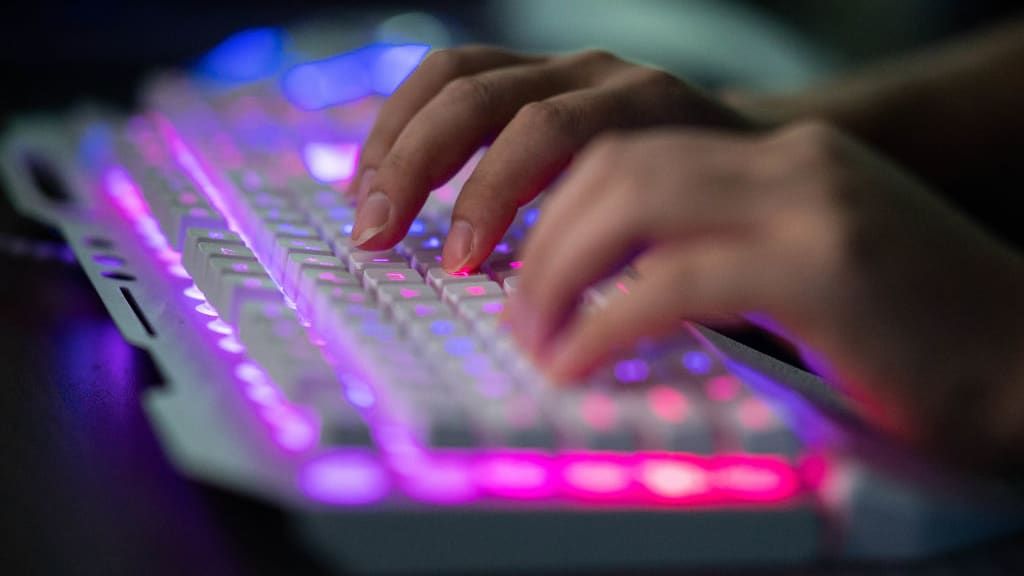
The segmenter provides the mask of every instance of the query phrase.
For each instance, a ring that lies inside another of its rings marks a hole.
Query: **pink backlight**
[[[714,459],[711,474],[713,485],[723,496],[736,500],[763,502],[774,502],[784,500],[793,496],[799,491],[800,482],[793,468],[784,459],[772,456],[748,455],[740,455],[720,456]]]
[[[563,489],[570,494],[586,498],[597,498],[620,497],[629,492],[632,482],[630,463],[626,457],[620,455],[595,453],[591,454],[566,455],[562,457],[563,465],[562,469]]]
[[[395,281],[402,281],[406,280],[406,275],[401,272],[388,272],[384,275],[390,280]]]
[[[710,481],[706,465],[677,457],[643,459],[639,466],[639,481],[657,497],[672,501],[686,501],[705,498],[709,496],[711,489]]]
[[[492,315],[498,315],[503,311],[504,305],[504,301],[493,301],[484,303],[481,308],[484,313]]]
[[[180,264],[173,264],[168,266],[168,272],[175,276],[179,278],[187,279],[191,279],[191,278],[186,269]]]
[[[709,398],[718,402],[727,402],[733,400],[738,394],[740,390],[741,384],[734,376],[728,375],[721,375],[708,380],[706,384],[706,392]]]
[[[385,469],[372,453],[354,450],[345,450],[326,454],[304,464],[297,477],[300,490],[311,499],[328,504],[339,505],[361,505],[375,502],[385,497],[390,489],[390,479]]]
[[[119,209],[128,217],[134,221],[148,216],[148,210],[140,195],[138,188],[123,168],[116,167],[108,170],[104,176],[104,182],[108,192],[114,200]]]
[[[214,317],[218,316],[216,310],[207,302],[203,302],[195,307],[195,310],[200,313],[209,316]]]
[[[266,423],[270,425],[274,438],[281,447],[293,451],[301,451],[309,449],[315,445],[317,438],[317,428],[307,417],[291,406],[283,403],[273,403],[261,406],[260,413]]]
[[[359,154],[359,144],[351,143],[321,142],[310,142],[303,147],[303,160],[307,169],[316,180],[325,183],[348,180],[354,176]]]
[[[484,286],[476,285],[471,285],[466,287],[465,288],[465,292],[472,296],[482,296],[486,293],[486,289]]]
[[[764,430],[772,427],[776,422],[775,415],[771,407],[761,399],[754,397],[750,397],[742,401],[737,409],[740,422],[744,427],[753,430]]]
[[[509,268],[514,269],[520,269],[522,266],[522,261],[518,260],[514,260],[514,261],[509,262]]]
[[[685,418],[687,410],[687,401],[682,392],[667,385],[661,384],[651,387],[647,392],[647,398],[650,411],[662,421],[673,424],[681,423]]]
[[[538,453],[520,452],[490,454],[480,457],[475,464],[474,471],[475,480],[478,486],[496,496],[514,499],[536,499],[549,497],[554,494],[556,487],[554,480],[554,463],[550,456]]]
[[[415,298],[420,296],[421,292],[419,289],[411,288],[402,288],[398,291],[401,297],[407,299]],[[421,312],[417,306],[417,313]]]
[[[425,455],[413,471],[404,478],[402,483],[405,490],[412,497],[422,501],[440,504],[456,504],[471,501],[477,497],[477,491],[468,461],[461,456]]]

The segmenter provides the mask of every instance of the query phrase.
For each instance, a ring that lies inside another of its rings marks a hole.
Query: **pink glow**
[[[288,450],[295,451],[307,450],[315,445],[317,437],[317,430],[311,421],[296,409],[286,403],[273,403],[262,406],[260,413],[266,423],[270,425],[275,439],[279,445]]]
[[[712,469],[712,480],[715,487],[724,497],[739,501],[774,502],[784,500],[797,494],[800,487],[799,480],[793,468],[781,458],[770,456],[736,455],[716,457]]]
[[[583,418],[589,426],[597,430],[605,431],[611,429],[615,424],[617,420],[617,408],[615,403],[604,394],[596,392],[591,392],[586,395],[582,401],[581,410]]]
[[[377,257],[372,259],[373,262],[378,263],[386,263],[391,262],[391,259],[390,259],[386,257]]]
[[[620,282],[616,282],[615,286],[620,292],[624,294],[628,294],[630,293],[630,289],[623,282],[619,281]]]
[[[148,216],[148,210],[140,195],[138,188],[123,168],[116,167],[110,169],[105,173],[104,180],[108,192],[113,198],[115,203],[122,212],[133,221]]]
[[[164,248],[157,253],[157,257],[164,262],[171,264],[180,263],[181,259],[181,254],[169,248]],[[165,245],[161,235],[161,245]]]
[[[690,461],[680,458],[651,458],[643,460],[639,467],[639,479],[655,496],[673,501],[685,501],[707,497],[710,493],[711,487],[706,467],[694,461]]]
[[[745,427],[752,430],[764,430],[772,427],[775,423],[775,415],[771,407],[762,400],[755,397],[751,397],[742,401],[738,408],[738,416],[741,424]]]
[[[592,454],[563,455],[562,477],[565,483],[564,488],[568,493],[587,498],[624,496],[631,486],[630,468],[626,457],[612,454],[605,455],[596,453]]]
[[[503,310],[504,306],[504,302],[500,301],[486,302],[481,308],[484,313],[492,315],[496,315],[500,314]]]
[[[467,502],[477,497],[476,488],[468,463],[464,458],[453,456],[426,456],[416,468],[415,472],[403,479],[403,486],[409,495],[421,501],[442,504],[454,504]]]
[[[662,421],[673,424],[681,423],[685,418],[687,410],[687,402],[685,397],[680,391],[667,385],[660,384],[654,386],[647,391],[647,398],[650,411]]]
[[[390,280],[395,281],[402,281],[406,280],[406,275],[401,272],[388,272],[384,275]]]
[[[477,460],[474,470],[476,483],[483,489],[496,496],[514,499],[535,499],[553,496],[556,486],[552,475],[553,463],[551,457],[538,453],[523,452],[519,453],[511,452],[506,454],[498,453],[484,456]]]
[[[168,267],[168,272],[177,277],[185,279],[191,279],[189,274],[181,264],[173,264]]]
[[[721,375],[708,380],[706,384],[706,392],[709,398],[718,402],[727,402],[733,400],[738,394],[740,390],[740,383],[734,376],[728,375]]]
[[[215,317],[217,316],[217,312],[213,308],[208,302],[203,302],[195,307],[195,310],[200,313],[208,316]]]
[[[383,466],[371,453],[353,450],[328,453],[306,463],[299,472],[297,480],[301,491],[313,500],[335,505],[361,505],[375,502],[385,497],[390,489],[390,480]]]
[[[470,295],[475,296],[483,296],[486,292],[485,286],[475,285],[470,285],[465,288],[465,292]]]
[[[509,267],[512,269],[520,269],[522,266],[522,261],[518,260],[514,260],[514,261],[509,262]]]
[[[418,289],[410,288],[401,288],[399,291],[400,296],[406,299],[414,298],[419,297],[422,291]],[[419,310],[417,307],[417,313]]]
[[[358,162],[359,148],[358,144],[352,143],[320,142],[310,142],[303,147],[303,160],[307,169],[316,180],[326,183],[348,180],[354,176],[356,167]]]

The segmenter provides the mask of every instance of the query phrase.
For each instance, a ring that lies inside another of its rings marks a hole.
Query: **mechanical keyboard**
[[[181,74],[167,74],[148,84],[141,113],[127,117],[87,108],[63,118],[28,118],[7,134],[2,148],[3,176],[12,199],[21,212],[60,228],[127,340],[150,351],[168,385],[147,393],[145,408],[167,454],[182,473],[269,501],[287,511],[299,537],[318,553],[348,569],[367,572],[658,569],[676,567],[806,563],[838,558],[897,558],[931,553],[1015,525],[1014,506],[965,500],[959,481],[921,483],[870,465],[834,414],[843,408],[814,377],[774,361],[700,326],[683,323],[673,337],[640,343],[577,387],[555,387],[524,357],[498,320],[506,296],[516,289],[517,249],[542,206],[525,206],[496,251],[478,272],[449,276],[438,264],[452,204],[475,162],[433,193],[408,235],[393,251],[366,252],[351,245],[354,208],[342,195],[380,100],[371,96],[313,110],[294,105],[271,80],[218,89]],[[589,290],[585,303],[597,312],[610,291],[629,292],[631,277],[626,273]]]

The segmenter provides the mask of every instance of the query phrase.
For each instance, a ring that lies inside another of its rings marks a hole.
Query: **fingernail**
[[[356,246],[360,246],[374,237],[386,228],[391,216],[392,206],[391,202],[387,196],[380,192],[373,192],[361,203],[357,213],[355,226],[352,233],[353,242]]]
[[[360,177],[359,185],[356,196],[356,200],[360,201],[366,197],[369,192],[377,171],[374,169],[367,169]]]
[[[450,273],[462,272],[472,253],[474,242],[474,230],[472,225],[464,220],[456,220],[451,226],[442,253],[442,267]]]

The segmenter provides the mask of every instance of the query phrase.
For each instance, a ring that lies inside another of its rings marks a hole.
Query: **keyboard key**
[[[455,282],[444,285],[441,294],[443,300],[454,307],[462,303],[470,300],[482,298],[499,297],[505,295],[497,283],[490,281],[478,281],[476,282]]]
[[[348,267],[350,272],[357,277],[361,277],[363,271],[367,268],[386,268],[403,267],[407,264],[404,258],[394,251],[383,251],[377,252],[356,250],[349,253],[348,260]]]
[[[429,301],[432,302],[437,302],[436,294],[428,287],[424,283],[381,284],[375,292],[376,299],[381,309],[386,311],[389,315],[393,315],[393,308],[397,303],[414,301],[419,302]]]
[[[518,283],[518,278],[515,276],[510,276],[505,278],[503,285],[504,292],[508,295],[514,294]]]
[[[333,256],[298,252],[291,252],[288,256],[284,269],[283,282],[282,286],[286,294],[294,300],[297,296],[298,284],[303,273],[312,270],[323,272],[330,272],[334,274],[344,274],[348,276],[341,261]]]
[[[379,286],[388,285],[398,284],[416,286],[423,286],[423,281],[419,274],[406,266],[389,266],[391,267],[370,268],[366,269],[362,277],[364,288],[369,292],[376,293]]]
[[[759,397],[751,395],[744,398],[729,411],[732,431],[737,435],[744,450],[753,453],[771,453],[794,457],[799,453],[800,443],[793,431],[785,422],[777,409]]]
[[[426,282],[440,294],[444,287],[450,284],[467,283],[480,283],[487,282],[488,278],[484,275],[480,274],[462,274],[464,273],[451,274],[447,273],[444,269],[438,266],[429,268],[425,276]]]

